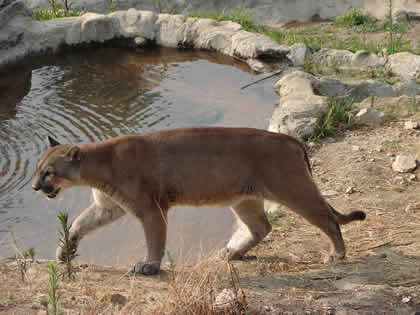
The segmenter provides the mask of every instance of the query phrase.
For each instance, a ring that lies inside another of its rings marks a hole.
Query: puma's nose
[[[39,184],[33,184],[32,186],[33,190],[37,191],[41,189],[39,188],[41,188]]]

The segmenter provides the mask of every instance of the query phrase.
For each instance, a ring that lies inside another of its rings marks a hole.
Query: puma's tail
[[[356,220],[363,221],[366,217],[366,215],[364,211],[358,210],[353,211],[348,214],[344,214],[340,213],[334,209],[331,205],[329,205],[331,210],[337,219],[338,224],[341,225],[347,224],[351,222]]]

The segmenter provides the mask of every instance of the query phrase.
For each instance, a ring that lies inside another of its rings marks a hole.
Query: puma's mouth
[[[60,191],[61,189],[62,188],[57,188],[56,190],[47,194],[47,198],[50,199],[54,199]]]

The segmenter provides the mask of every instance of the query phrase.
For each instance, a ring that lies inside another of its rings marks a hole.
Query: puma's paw
[[[56,251],[56,260],[58,263],[62,263],[66,261],[66,256],[62,247],[60,246],[59,246]],[[71,253],[69,254],[73,254],[77,251],[78,243],[79,242],[74,241],[72,243],[71,249]]]
[[[336,262],[344,259],[345,258],[345,254],[332,254],[330,255],[325,257],[323,262],[326,264]]]
[[[243,257],[232,249],[228,248],[224,248],[219,251],[217,256],[222,259],[227,260],[239,260]]]
[[[160,264],[155,263],[153,264],[142,262],[137,262],[134,266],[132,270],[133,273],[137,275],[154,275],[160,272]]]
[[[219,257],[223,259],[232,260],[253,260],[257,258],[255,257],[257,256],[253,255],[246,256],[236,251],[236,253],[233,249],[225,248],[221,250],[220,250],[218,254]]]

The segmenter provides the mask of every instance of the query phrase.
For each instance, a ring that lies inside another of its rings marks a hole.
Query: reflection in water
[[[106,139],[116,135],[177,127],[202,125],[227,126],[246,126],[266,128],[276,97],[270,80],[241,91],[239,87],[259,78],[247,72],[248,67],[229,57],[205,51],[165,49],[136,51],[112,48],[98,50],[79,51],[68,55],[37,58],[33,63],[14,70],[0,85],[0,229],[13,229],[20,238],[20,245],[25,248],[33,246],[40,257],[52,258],[55,252],[58,225],[56,215],[58,210],[67,210],[74,219],[90,202],[90,190],[86,188],[75,188],[63,193],[57,201],[48,201],[42,196],[31,191],[30,185],[26,185],[36,168],[36,162],[45,148],[44,139],[49,133],[63,143],[80,143]],[[170,212],[168,246],[173,256],[181,247],[183,257],[196,257],[200,248],[205,251],[221,245],[230,236],[233,219],[229,210],[215,207],[200,209],[182,207]],[[143,255],[145,246],[140,225],[129,216],[89,236],[82,242],[80,252],[82,261],[105,264],[130,263]],[[6,241],[7,235],[0,234],[0,258],[11,253]]]

